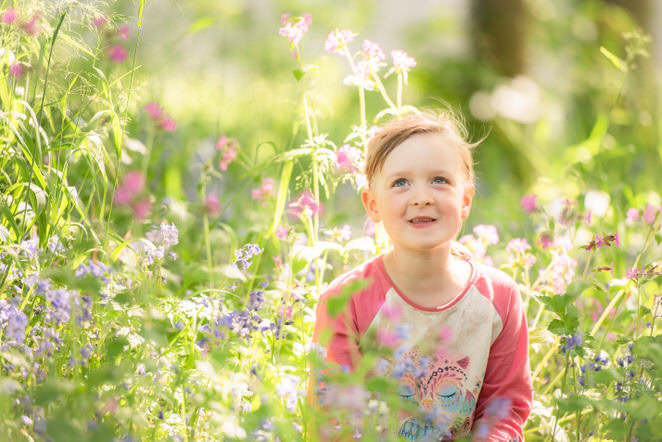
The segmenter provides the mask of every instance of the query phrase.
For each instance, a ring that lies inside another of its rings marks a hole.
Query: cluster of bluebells
[[[247,244],[241,248],[235,249],[236,265],[243,270],[245,270],[250,266],[252,258],[257,255],[264,251],[256,244]]]
[[[233,139],[229,139],[226,135],[221,135],[219,138],[215,147],[221,153],[221,157],[219,161],[219,166],[221,170],[226,171],[229,164],[235,160],[237,156],[237,149],[238,145],[237,141]]]
[[[100,262],[88,261],[88,264],[82,264],[76,269],[75,274],[76,278],[80,278],[85,275],[90,274],[95,277],[100,279],[104,282],[109,282],[110,280],[108,276],[112,271],[111,267]]]
[[[566,337],[563,344],[561,345],[560,350],[563,353],[569,352],[575,348],[580,347],[583,341],[580,333],[576,333],[571,336]]]
[[[153,101],[148,103],[144,106],[144,110],[147,112],[149,119],[155,123],[159,128],[166,132],[172,132],[176,130],[177,125],[175,120],[171,116],[167,114],[161,106],[157,102]]]
[[[151,242],[146,251],[146,257],[148,264],[150,264],[163,259],[167,250],[178,243],[178,230],[174,223],[170,224],[163,222],[160,226],[147,233],[147,238]],[[172,258],[176,258],[176,255],[172,252],[168,253]]]
[[[586,363],[580,366],[580,368],[582,375],[578,376],[578,381],[581,386],[585,386],[585,377],[587,370],[596,372],[600,371],[609,364],[609,360],[606,356],[596,355],[593,360]]]
[[[4,299],[0,299],[0,333],[3,337],[3,343],[0,347],[1,350],[5,345],[12,346],[16,346],[22,344],[25,338],[25,333],[28,322],[28,318],[15,304]]]

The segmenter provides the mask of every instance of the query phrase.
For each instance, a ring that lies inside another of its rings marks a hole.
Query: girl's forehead
[[[460,153],[460,149],[449,137],[439,133],[431,134],[417,134],[410,137],[392,149],[385,157],[382,166],[382,172],[385,168],[389,169],[405,167],[427,168],[434,169],[441,167],[455,170],[462,161]]]

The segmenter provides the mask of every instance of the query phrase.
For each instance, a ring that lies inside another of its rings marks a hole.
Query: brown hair
[[[387,157],[393,149],[411,137],[418,134],[441,134],[448,137],[450,141],[458,150],[468,182],[474,184],[474,171],[471,150],[479,144],[483,139],[473,143],[467,141],[467,131],[460,118],[447,109],[435,112],[426,111],[409,114],[386,123],[377,134],[372,137],[368,143],[366,159],[364,172],[369,186],[376,174],[380,172]]]

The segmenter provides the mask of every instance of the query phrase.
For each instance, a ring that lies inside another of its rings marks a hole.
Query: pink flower
[[[41,14],[38,10],[37,12],[35,12],[30,20],[22,25],[22,29],[27,33],[31,35],[35,35],[36,34],[40,31],[40,27],[38,22],[40,18]]]
[[[13,7],[9,7],[2,15],[1,21],[6,24],[11,24],[15,22],[17,18],[17,15],[14,8]]]
[[[128,24],[123,24],[118,30],[119,37],[124,41],[127,41],[129,37],[129,32],[130,32]]]
[[[354,172],[358,171],[357,163],[360,161],[361,155],[361,150],[347,144],[342,145],[344,146],[340,146],[336,152],[336,165],[338,169],[343,171]]]
[[[273,178],[263,178],[261,186],[257,188],[252,190],[251,195],[252,199],[261,200],[268,196],[272,194],[273,190],[274,180]]]
[[[587,225],[589,225],[591,224],[592,214],[591,210],[587,210],[586,217],[586,221]]]
[[[629,221],[634,222],[638,220],[640,215],[639,210],[635,208],[629,208],[626,213],[626,217]]]
[[[367,236],[374,236],[375,234],[375,226],[374,222],[370,219],[367,219],[363,227],[364,234]]]
[[[103,26],[107,23],[107,16],[103,15],[102,15],[93,19],[91,23],[93,27],[98,28],[102,27]]]
[[[640,269],[636,268],[632,268],[626,271],[626,277],[631,280],[634,279],[638,278],[640,275]]]
[[[548,235],[547,234],[543,234],[540,238],[540,240],[543,250],[545,250],[551,246],[552,245],[552,241]]]
[[[275,236],[279,239],[283,240],[286,239],[289,233],[289,229],[283,226],[278,226],[275,232]]]
[[[119,206],[126,206],[133,200],[135,196],[139,194],[144,190],[145,180],[141,173],[137,171],[129,171],[123,178],[122,182],[118,188],[116,189],[114,201]]]
[[[175,131],[177,126],[176,121],[169,116],[165,114],[159,123],[159,127],[165,131],[167,132],[171,132]]]
[[[472,234],[468,234],[459,238],[458,242],[466,247],[471,253],[472,257],[480,261],[485,258],[486,251],[486,247],[484,243],[476,238]]]
[[[215,217],[219,215],[221,211],[220,203],[217,195],[213,194],[209,194],[206,196],[205,207],[205,211],[210,215]]]
[[[308,190],[305,190],[300,193],[298,198],[293,202],[288,205],[288,213],[292,216],[299,216],[307,213],[311,215],[320,214],[323,212],[323,208],[320,203],[316,201],[315,197],[312,192]]]
[[[395,71],[399,73],[406,73],[410,69],[416,66],[416,60],[408,55],[405,51],[401,50],[394,50],[390,52],[392,58]]]
[[[530,195],[525,195],[521,200],[520,204],[524,211],[528,213],[531,213],[535,211],[537,207],[536,203],[537,195],[533,194],[528,194]]]
[[[498,243],[499,239],[496,227],[492,225],[481,225],[474,226],[473,232],[482,240],[489,245],[493,245]]]
[[[442,341],[446,341],[446,342],[450,341],[453,337],[453,329],[448,326],[444,326],[440,331],[439,336]]]
[[[655,219],[656,215],[656,209],[652,204],[648,204],[646,207],[645,212],[643,216],[643,220],[648,224],[652,224]]]
[[[378,339],[381,344],[388,347],[394,347],[399,343],[399,338],[396,334],[392,333],[387,330],[383,329],[378,329],[377,334]]]
[[[224,171],[227,170],[229,164],[236,159],[237,151],[235,147],[237,143],[235,140],[228,139],[224,134],[219,137],[216,145],[216,149],[221,151],[221,157],[219,164],[220,169]]]
[[[122,63],[126,58],[128,53],[121,45],[117,44],[108,48],[108,55],[110,59],[114,62],[118,63]]]
[[[522,253],[531,248],[526,238],[514,238],[507,244],[506,249],[507,251],[515,253]]]
[[[16,78],[20,78],[23,74],[24,71],[22,63],[18,62],[14,62],[10,67],[9,70],[9,74],[14,77]]]
[[[391,305],[384,304],[381,309],[381,311],[386,317],[392,321],[395,321],[399,319],[402,313],[402,308],[398,305],[397,304]]]
[[[301,16],[290,20],[289,13],[281,15],[281,23],[285,25],[279,29],[279,35],[286,37],[292,46],[297,46],[302,38],[308,30],[312,20],[309,13],[305,13]]]
[[[133,209],[133,215],[138,221],[145,219],[151,210],[151,203],[148,198],[144,198],[134,204]]]
[[[164,112],[157,102],[150,102],[144,106],[144,110],[148,113],[150,119],[154,121],[159,121],[162,117]]]
[[[383,60],[386,58],[382,50],[378,44],[369,40],[365,40],[363,44],[363,49],[362,53],[363,59],[361,64],[360,62],[361,68],[371,74],[376,72],[384,66]]]
[[[325,42],[324,46],[326,50],[330,53],[334,53],[339,52],[343,48],[349,44],[358,34],[355,33],[349,30],[339,30],[335,30],[330,32]]]

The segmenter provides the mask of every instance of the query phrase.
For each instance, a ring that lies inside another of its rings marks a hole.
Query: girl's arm
[[[516,285],[513,281],[509,288],[503,287],[508,291],[501,296],[495,296],[494,303],[503,320],[503,330],[491,346],[483,384],[477,403],[474,419],[473,432],[475,441],[523,441],[523,427],[530,413],[532,402],[532,387],[528,351],[528,327],[519,292]]]

